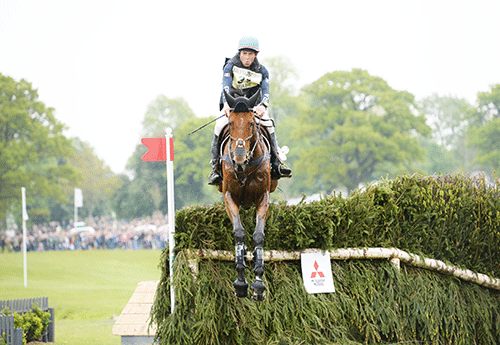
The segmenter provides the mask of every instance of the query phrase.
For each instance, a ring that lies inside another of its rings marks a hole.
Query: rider
[[[220,102],[220,109],[225,115],[216,121],[211,147],[211,164],[213,169],[209,176],[209,184],[214,185],[219,185],[222,181],[222,177],[218,170],[219,150],[218,143],[219,135],[223,128],[228,122],[228,118],[230,111],[230,107],[225,98],[223,90],[225,90],[233,96],[238,97],[243,96],[249,98],[256,92],[262,92],[258,100],[259,104],[254,109],[256,115],[265,120],[269,119],[267,108],[269,103],[269,73],[267,69],[259,63],[257,56],[259,49],[259,42],[254,36],[245,36],[240,39],[239,44],[238,53],[225,64],[223,71],[223,89]],[[271,175],[272,179],[277,180],[283,177],[291,177],[292,173],[290,169],[281,162],[278,152],[278,147],[274,125],[267,127],[271,140]]]

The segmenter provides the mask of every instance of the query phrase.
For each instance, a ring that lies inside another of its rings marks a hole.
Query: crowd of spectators
[[[135,250],[144,249],[162,249],[168,245],[168,232],[167,221],[164,216],[156,215],[156,216],[128,221],[123,221],[105,218],[95,218],[85,219],[86,226],[94,228],[95,232],[83,231],[79,232],[74,230],[74,223],[64,225],[58,222],[52,222],[40,225],[34,225],[27,229],[27,251],[72,250],[115,249]],[[23,239],[22,231],[11,232],[0,231],[0,253],[22,251]]]

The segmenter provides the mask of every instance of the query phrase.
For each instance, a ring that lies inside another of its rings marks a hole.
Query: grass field
[[[55,344],[85,345],[92,344],[120,344],[120,337],[112,334],[112,330],[115,320],[127,303],[139,282],[143,281],[160,280],[160,274],[158,266],[160,259],[160,250],[125,251],[121,250],[95,250],[91,251],[71,251],[31,252],[27,253],[28,271],[28,285],[24,288],[23,263],[23,253],[8,253],[0,254],[0,299],[12,299],[49,296],[49,306],[55,308]]]

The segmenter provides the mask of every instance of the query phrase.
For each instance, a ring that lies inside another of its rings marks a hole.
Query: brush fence
[[[500,290],[500,279],[494,278],[484,274],[478,273],[452,265],[447,264],[442,261],[425,257],[411,253],[395,248],[378,248],[342,248],[329,251],[331,260],[369,259],[374,260],[388,260],[399,269],[401,260],[405,264],[426,269],[448,275],[492,289]],[[214,250],[206,250],[202,249],[196,250],[185,250],[190,262],[190,267],[195,275],[198,270],[197,260],[202,259],[207,259],[225,261],[235,261],[235,255],[232,251]],[[302,253],[322,253],[323,251],[319,249],[305,249],[307,250],[289,252],[272,250],[265,251],[264,256],[265,262],[282,261],[300,261]],[[252,262],[252,257],[251,252],[247,252],[247,259]]]

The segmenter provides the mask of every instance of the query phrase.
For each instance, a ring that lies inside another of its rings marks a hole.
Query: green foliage
[[[415,104],[413,95],[407,92],[393,90],[382,78],[371,76],[364,70],[354,69],[350,72],[338,71],[326,74],[318,80],[302,89],[303,94],[307,97],[308,106],[301,115],[299,123],[296,127],[295,136],[301,144],[300,158],[296,164],[297,176],[304,177],[305,185],[313,186],[317,190],[330,191],[337,186],[345,186],[350,191],[358,187],[360,183],[370,181],[378,177],[381,171],[384,176],[390,167],[403,171],[410,171],[412,163],[423,159],[424,153],[418,142],[418,135],[427,135],[431,129],[425,124],[425,118],[414,114]]]
[[[76,169],[79,174],[79,178],[76,185],[81,188],[84,198],[83,207],[79,210],[80,218],[107,215],[111,214],[111,206],[110,199],[119,188],[121,186],[122,180],[112,172],[110,168],[96,155],[93,148],[87,143],[83,142],[79,138],[74,138],[72,147],[75,151],[75,155],[69,159],[69,163]],[[73,202],[74,188],[69,188],[68,193],[69,200]],[[70,219],[74,218],[72,212],[70,212]]]
[[[477,271],[500,276],[500,269],[495,263],[500,254],[500,232],[500,201],[498,197],[498,189],[487,184],[483,178],[471,178],[460,174],[434,177],[425,177],[418,175],[405,175],[392,180],[383,180],[376,184],[354,192],[346,199],[339,195],[325,196],[321,201],[300,205],[271,204],[266,225],[265,249],[298,250],[314,247],[324,249],[351,247],[395,247],[412,252],[423,253],[431,257],[467,267]],[[231,223],[221,202],[210,206],[195,206],[182,209],[176,213],[176,244],[178,249],[194,248],[232,250],[234,246]],[[240,211],[246,232],[246,241],[251,247],[253,230],[255,226],[255,208]]]
[[[234,250],[232,227],[221,203],[212,206],[188,207],[176,213],[176,247],[178,254],[174,263],[174,282],[176,290],[176,312],[170,316],[168,250],[164,251],[160,262],[162,273],[152,314],[159,327],[158,336],[162,344],[187,344],[192,343],[215,344],[281,344],[374,344],[416,341],[437,344],[495,344],[500,338],[500,301],[498,292],[432,272],[403,265],[399,272],[388,261],[358,261],[332,262],[332,269],[337,292],[333,294],[307,295],[302,284],[300,262],[271,263],[266,265],[265,278],[269,297],[262,303],[233,297],[232,283],[236,277],[233,263],[200,261],[196,280],[192,275],[183,249],[193,248]],[[353,193],[347,198],[334,195],[317,202],[289,206],[283,203],[271,205],[266,230],[265,249],[292,251],[310,248],[330,249],[352,247],[395,247],[444,261],[475,271],[499,277],[500,237],[500,212],[499,185],[489,186],[484,179],[458,175],[426,177],[414,175],[384,181]],[[255,209],[241,211],[243,225],[247,229],[246,242],[251,248]],[[246,279],[253,280],[253,273],[249,268]]]
[[[17,81],[0,73],[0,219],[5,219],[7,211],[13,208],[15,217],[20,220],[20,191],[23,186],[27,189],[27,203],[31,220],[36,222],[49,220],[49,205],[47,198],[65,200],[64,188],[76,179],[74,169],[67,165],[65,160],[72,154],[71,143],[63,134],[64,127],[53,115],[54,109],[46,107],[38,98],[37,90],[33,89],[31,84],[24,80]]]
[[[210,142],[212,134],[211,129],[207,128],[192,135],[187,133],[211,120],[206,118],[195,118],[194,114],[183,99],[169,99],[160,95],[157,100],[150,105],[143,121],[143,136],[148,137],[165,137],[165,127],[169,126],[175,129],[174,136],[175,157],[174,174],[176,190],[175,197],[175,205],[176,209],[193,204],[214,202],[219,196],[217,190],[207,185],[207,177],[211,168],[208,162],[210,158]],[[155,211],[159,210],[166,214],[168,209],[166,197],[166,169],[165,162],[142,162],[141,157],[148,151],[141,142],[136,148],[126,167],[131,170],[134,176],[132,180],[123,177],[123,184],[113,199],[118,218],[131,218],[149,216]],[[208,163],[200,166],[200,162]]]
[[[174,130],[176,130],[180,124],[189,119],[195,118],[195,114],[183,98],[176,98],[170,99],[163,95],[159,95],[156,99],[149,104],[142,123],[143,127],[141,133],[142,137],[155,137],[164,136],[166,127],[170,127]]]
[[[468,144],[478,150],[476,161],[481,167],[485,169],[500,170],[500,146],[497,139],[500,135],[500,84],[491,86],[490,92],[482,92],[478,94],[477,100],[478,106],[475,113],[470,117],[471,127],[469,133],[469,139]]]
[[[0,253],[1,299],[20,299],[29,296],[47,296],[51,307],[55,309],[55,345],[87,345],[91,344],[108,345],[120,345],[120,337],[112,334],[112,330],[116,316],[120,315],[140,281],[157,281],[160,277],[158,266],[161,254],[159,250],[140,250],[136,251],[114,250],[94,250],[90,251],[62,251],[28,252],[28,285],[24,288],[22,275],[23,265],[23,256],[19,253]]]
[[[179,127],[176,133],[176,142],[175,146],[176,154],[174,169],[175,182],[176,186],[175,205],[176,209],[180,209],[188,205],[201,204],[208,204],[220,199],[220,194],[214,187],[207,184],[207,177],[212,168],[208,162],[210,159],[210,145],[213,134],[213,127],[206,128],[189,136],[189,134],[192,130],[205,124],[212,118],[198,118],[184,121]]]
[[[470,283],[465,283],[451,277],[405,266],[399,272],[388,261],[348,261],[331,263],[336,292],[331,294],[308,295],[303,287],[299,262],[270,263],[266,266],[265,281],[268,288],[266,300],[258,304],[249,298],[236,298],[232,291],[232,283],[236,276],[232,263],[200,261],[196,280],[189,269],[187,258],[180,251],[174,265],[174,282],[176,290],[176,308],[174,314],[170,314],[169,281],[167,274],[157,289],[157,298],[153,311],[153,320],[159,325],[157,336],[161,344],[376,344],[417,341],[435,344],[497,344],[500,336],[499,294]],[[247,279],[254,279],[250,268],[247,272]],[[162,270],[168,274],[168,260]]]
[[[294,85],[298,79],[298,75],[292,63],[285,57],[279,56],[273,58],[267,59],[263,61],[270,74],[270,87],[271,101],[269,111],[270,117],[274,119],[276,126],[281,128],[282,121],[288,117],[297,117],[297,107],[295,93],[296,95],[296,88]]]
[[[269,115],[274,121],[278,144],[280,147],[287,146],[291,149],[286,162],[290,167],[294,166],[300,146],[296,144],[298,142],[292,138],[292,134],[297,124],[302,111],[301,108],[304,101],[303,97],[297,95],[297,88],[298,74],[294,66],[288,58],[281,56],[267,59],[262,62],[270,72],[270,106],[268,109]],[[300,188],[302,181],[294,172],[294,179],[284,179],[280,180],[279,186],[285,195],[304,192]],[[294,185],[297,186],[298,192],[290,190]],[[279,194],[275,193],[272,197],[276,198]]]
[[[434,93],[430,96],[425,98],[418,102],[419,110],[423,112],[432,130],[431,138],[434,142],[448,149],[457,149],[463,144],[467,125],[467,120],[470,116],[473,109],[467,100],[450,96],[440,96]]]
[[[469,119],[475,108],[465,99],[449,96],[440,96],[435,94],[418,101],[419,111],[423,113],[432,131],[430,136],[425,138],[420,138],[421,143],[427,152],[427,160],[420,166],[422,170],[428,174],[432,174],[439,171],[443,173],[452,173],[462,171],[473,171],[474,169],[472,162],[474,155],[474,151],[471,147],[466,147],[466,136],[469,123]]]
[[[16,312],[13,313],[14,317],[14,324],[15,328],[19,328],[23,329],[23,343],[26,344],[27,342],[39,340],[41,337],[47,330],[50,320],[50,313],[47,311],[43,311],[35,304],[32,311],[20,314]],[[11,314],[8,308],[1,312],[5,315],[9,315]]]

